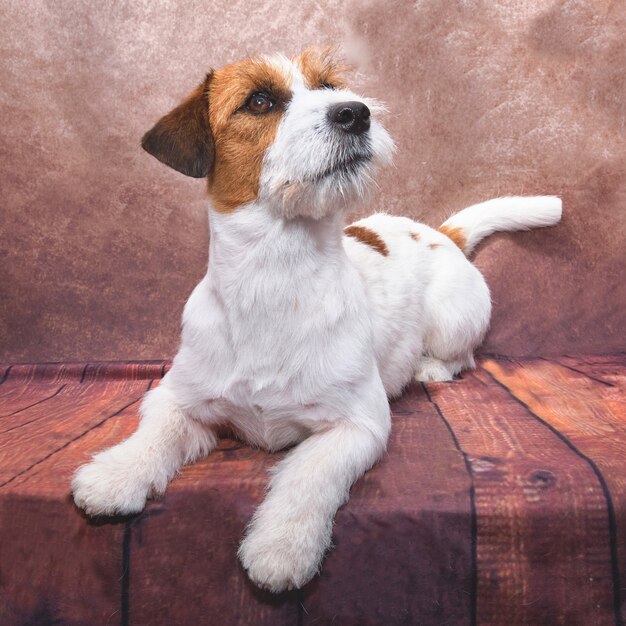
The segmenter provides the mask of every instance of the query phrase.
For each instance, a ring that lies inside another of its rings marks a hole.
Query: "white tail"
[[[523,230],[554,225],[560,221],[562,212],[562,204],[561,199],[555,196],[530,196],[528,197],[506,197],[494,199],[468,207],[446,220],[438,230],[448,236],[468,255],[481,240],[494,232]]]

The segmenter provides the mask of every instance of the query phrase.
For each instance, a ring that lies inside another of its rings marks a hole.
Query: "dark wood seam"
[[[471,578],[470,601],[470,626],[477,626],[478,573],[477,552],[477,513],[476,508],[475,485],[470,461],[467,455],[463,450],[458,440],[454,431],[445,417],[437,402],[433,401],[426,385],[422,381],[421,385],[429,402],[433,405],[435,409],[448,431],[456,448],[462,456],[465,464],[466,470],[470,480],[469,494],[471,515]]]
[[[13,366],[14,365],[9,365],[4,374],[2,378],[2,380],[0,380],[0,384],[2,384],[6,381]]]
[[[38,405],[58,395],[67,384],[63,384],[51,395],[13,412],[2,416],[3,418],[7,418],[15,415],[28,409]],[[35,418],[34,420],[31,420],[23,424],[8,429],[0,432],[8,432],[32,422],[39,418]]]
[[[543,357],[537,357],[541,360],[545,361],[549,363],[558,365],[581,375],[584,377],[609,387],[615,387],[614,384],[595,377],[572,366],[566,364],[557,359],[550,360],[550,359]]]
[[[591,363],[585,360],[585,364],[591,366],[595,365],[606,366],[617,366],[623,369],[626,368],[626,361],[624,360],[621,360],[617,361],[605,361],[601,363]],[[574,359],[577,357],[569,357]],[[566,356],[568,355],[564,355],[562,356]]]
[[[585,354],[579,355],[565,354],[561,355],[563,356],[577,360],[582,359],[586,364],[593,365],[593,363],[591,363],[586,359],[597,357],[621,357],[622,359],[626,356],[626,352],[607,352],[609,353],[591,354]],[[619,361],[615,361],[606,363],[605,364],[624,365],[624,360]]]
[[[141,514],[130,518],[125,521],[122,543],[122,574],[120,580],[120,622],[121,626],[129,626],[130,622],[130,583],[131,561],[132,531],[132,526],[139,518]],[[150,390],[155,380],[151,379],[148,384],[146,392]]]
[[[12,482],[20,476],[26,473],[55,454],[64,449],[90,432],[103,424],[108,420],[118,415],[123,411],[141,400],[144,394],[124,406],[112,414],[106,417],[79,435],[68,441],[64,444],[44,457],[40,459],[27,468],[15,475],[11,478],[0,485],[0,488],[4,487]],[[152,382],[151,380],[146,391],[150,388]]]
[[[304,622],[304,614],[306,613],[306,609],[304,607],[304,593],[302,589],[297,589],[295,594],[296,610],[297,610],[296,617],[296,622],[297,626],[303,626]]]
[[[129,595],[130,591],[130,557],[132,529],[132,520],[130,519],[125,521],[122,543],[122,575],[120,581],[120,601],[121,605],[120,616],[120,622],[121,626],[129,626],[130,599]]]
[[[621,594],[619,564],[617,550],[617,526],[614,506],[611,495],[603,475],[595,462],[581,451],[561,432],[534,412],[524,401],[517,397],[513,391],[493,375],[488,370],[481,366],[482,370],[500,387],[504,389],[515,401],[526,409],[531,416],[546,427],[568,446],[574,453],[587,462],[596,476],[601,487],[607,506],[612,581],[613,591],[613,604],[616,626],[624,626],[621,614]]]

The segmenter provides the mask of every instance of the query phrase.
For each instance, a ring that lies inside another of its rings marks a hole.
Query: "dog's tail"
[[[555,196],[531,196],[527,197],[506,197],[494,199],[465,208],[445,221],[438,230],[449,237],[465,254],[469,255],[478,243],[484,238],[495,232],[502,231],[514,231],[554,225],[560,221],[562,212],[562,203],[560,198]]]

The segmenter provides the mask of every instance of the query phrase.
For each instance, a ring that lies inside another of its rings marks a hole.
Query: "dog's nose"
[[[328,112],[328,117],[331,122],[339,126],[343,131],[353,134],[361,134],[367,131],[370,127],[370,110],[364,103],[356,101],[349,101],[336,104],[329,107]]]

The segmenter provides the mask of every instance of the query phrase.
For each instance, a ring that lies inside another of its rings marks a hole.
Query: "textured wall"
[[[566,217],[557,229],[491,237],[475,257],[492,288],[495,315],[484,350],[515,355],[626,350],[626,149],[626,43],[626,4],[601,0],[594,2],[501,0],[457,2],[439,0],[367,2],[356,0],[324,2],[289,0],[258,5],[240,1],[94,3],[26,0],[3,3],[0,66],[0,261],[0,360],[25,360],[162,358],[172,356],[177,346],[180,313],[186,297],[206,269],[207,232],[204,184],[169,170],[141,151],[138,141],[145,130],[198,82],[211,64],[217,66],[250,53],[280,51],[295,53],[306,45],[319,42],[343,43],[361,62],[355,88],[389,103],[388,125],[399,146],[395,167],[380,175],[380,190],[371,207],[414,216],[436,226],[453,210],[496,195],[554,193],[563,195]]]

